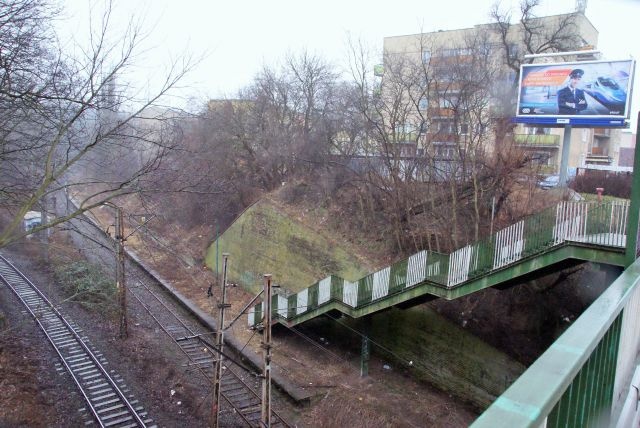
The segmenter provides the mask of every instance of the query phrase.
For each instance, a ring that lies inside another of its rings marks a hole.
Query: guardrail
[[[275,295],[272,302],[274,322],[279,319],[289,320],[329,303],[338,302],[352,308],[358,308],[403,292],[425,283],[447,290],[460,286],[467,282],[517,263],[523,259],[546,252],[551,248],[574,242],[603,247],[624,248],[626,243],[626,229],[629,205],[627,200],[606,203],[590,202],[563,202],[528,217],[481,240],[458,249],[450,254],[445,254],[424,250],[392,265],[353,282],[332,275],[291,296]],[[262,303],[249,310],[248,324],[253,327],[262,321]]]
[[[541,357],[476,420],[472,426],[476,428],[503,426],[507,427],[588,427],[627,426],[625,421],[635,417],[628,412],[636,412],[638,398],[636,393],[631,394],[631,405],[625,405],[640,350],[640,336],[638,332],[640,313],[640,260],[635,260],[565,332]]]

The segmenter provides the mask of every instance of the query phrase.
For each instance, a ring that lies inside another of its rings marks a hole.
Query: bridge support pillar
[[[360,372],[362,378],[368,376],[370,355],[370,342],[369,338],[371,329],[371,317],[365,317],[364,322],[364,331],[362,336],[361,355],[361,367]]]

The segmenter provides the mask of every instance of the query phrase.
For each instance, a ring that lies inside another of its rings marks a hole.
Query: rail
[[[225,373],[222,379],[222,390],[221,395],[232,408],[234,413],[248,426],[253,426],[260,417],[260,397],[255,393],[254,388],[246,382],[243,376],[231,367],[235,366],[246,371],[246,367],[239,366],[226,355],[221,355],[214,345],[203,338],[212,332],[198,332],[194,326],[190,326],[177,312],[173,304],[166,301],[139,278],[135,276],[133,285],[129,290],[133,296],[160,327],[165,334],[174,342],[189,361],[189,366],[194,368],[206,379],[210,382],[213,378],[213,368],[214,362],[224,357]],[[283,417],[273,409],[271,409],[273,426],[290,427]]]
[[[4,256],[0,255],[0,277],[24,305],[37,322],[76,384],[98,424],[102,427],[134,426],[147,427],[150,419],[143,420],[143,415],[147,415],[142,408],[136,408],[104,367],[100,360],[85,342],[74,327],[69,323],[41,291]]]

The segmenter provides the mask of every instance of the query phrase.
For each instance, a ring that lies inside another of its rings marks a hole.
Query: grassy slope
[[[256,293],[262,288],[262,274],[272,273],[274,282],[292,291],[299,291],[330,274],[337,274],[347,279],[354,280],[365,275],[372,269],[367,262],[359,259],[346,243],[337,243],[287,216],[268,200],[262,200],[245,211],[219,238],[219,251],[218,270],[222,272],[222,253],[229,253],[229,279]],[[215,272],[216,266],[216,242],[207,249],[206,264]]]
[[[414,362],[412,369],[413,375],[482,408],[487,406],[525,369],[522,365],[424,306],[420,306],[407,310],[394,309],[377,314],[371,320],[371,336],[396,354]],[[267,199],[249,208],[219,239],[219,253],[229,252],[229,278],[254,292],[262,288],[262,273],[271,273],[275,282],[292,291],[298,291],[333,272],[352,280],[373,271],[357,258],[347,244],[339,245],[303,224],[288,217]],[[349,337],[350,333],[336,323],[319,321],[314,324],[320,330],[328,329],[345,341],[359,343],[359,337]],[[216,242],[208,250],[205,263],[215,271]],[[362,320],[347,321],[357,330],[363,331]]]

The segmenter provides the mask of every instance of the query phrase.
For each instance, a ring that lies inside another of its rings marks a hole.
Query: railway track
[[[187,368],[207,382],[211,381],[213,374],[213,364],[218,355],[214,345],[207,340],[214,333],[204,329],[201,323],[192,319],[189,313],[170,296],[166,292],[146,271],[129,260],[127,264],[128,292],[144,309],[179,348],[185,359]],[[221,381],[221,395],[223,399],[223,407],[221,412],[229,413],[231,418],[237,419],[245,425],[260,426],[261,398],[257,392],[260,386],[259,379],[228,359],[223,362],[224,369]],[[112,239],[92,218],[87,216],[87,221],[82,221],[76,226],[92,236],[97,241],[113,243]],[[272,410],[271,427],[291,427],[288,423],[276,412]],[[70,204],[77,206],[75,202],[69,199]]]
[[[204,330],[195,323],[190,322],[178,314],[179,310],[174,302],[163,297],[160,292],[156,292],[139,276],[134,275],[132,279],[130,275],[129,290],[131,294],[179,348],[187,360],[186,366],[210,381],[212,380],[214,363],[218,358],[222,358],[223,370],[223,375],[221,379],[221,395],[228,406],[223,406],[223,412],[234,414],[248,426],[260,426],[261,410],[261,398],[256,392],[260,386],[260,381],[254,372],[240,365],[227,356],[221,356],[217,351],[214,345],[206,339],[213,333]],[[272,410],[271,421],[271,427],[290,427],[278,413]]]
[[[92,348],[86,337],[82,336],[82,331],[71,321],[67,320],[35,285],[4,257],[0,254],[0,278],[16,295],[36,321],[55,350],[64,366],[79,389],[94,420],[87,423],[95,422],[102,427],[124,428],[143,427],[155,427],[144,409],[132,395],[120,377],[112,371],[105,368],[108,363],[103,356]]]

